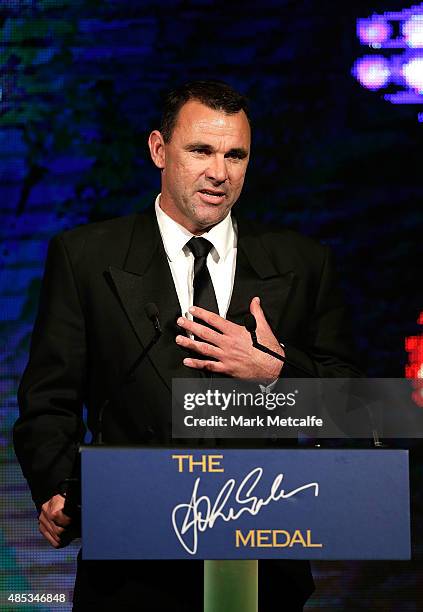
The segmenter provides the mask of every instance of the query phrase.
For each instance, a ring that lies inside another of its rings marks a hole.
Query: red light
[[[406,350],[409,354],[408,359],[408,363],[405,367],[405,378],[417,379],[414,384],[415,390],[413,393],[413,398],[417,405],[423,408],[423,334],[418,336],[412,336],[405,339],[405,346]],[[423,310],[417,320],[418,324],[423,325]]]

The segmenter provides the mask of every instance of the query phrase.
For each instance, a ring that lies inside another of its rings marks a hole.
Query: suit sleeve
[[[320,378],[341,377],[349,378],[363,376],[357,365],[357,359],[348,315],[345,303],[339,287],[333,259],[329,248],[325,246],[325,253],[322,266],[315,304],[310,310],[309,335],[306,346],[296,346],[284,341],[286,356],[292,363],[297,364],[310,371]],[[305,377],[304,372],[286,363],[281,372],[281,377]]]
[[[44,502],[57,492],[60,482],[71,475],[79,444],[83,438],[84,430],[82,415],[86,370],[86,343],[84,318],[70,259],[62,236],[57,236],[50,241],[41,292],[38,313],[32,335],[29,360],[18,389],[19,416],[13,429],[14,447],[24,475],[28,481],[35,504],[39,510]]]

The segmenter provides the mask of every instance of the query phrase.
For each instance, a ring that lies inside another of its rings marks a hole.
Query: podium
[[[257,608],[257,559],[355,560],[410,559],[410,526],[408,452],[404,450],[376,449],[356,450],[296,449],[292,450],[242,449],[193,449],[81,447],[82,488],[82,555],[84,559],[205,559],[205,612],[222,612],[232,609],[254,612]],[[238,598],[238,602],[225,607],[229,597]]]

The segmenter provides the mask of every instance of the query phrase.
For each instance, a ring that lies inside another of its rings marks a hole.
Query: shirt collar
[[[160,208],[160,193],[155,200],[155,210],[157,219],[165,250],[168,258],[171,262],[180,254],[186,244],[193,236],[189,231],[171,218]],[[225,259],[230,250],[236,246],[236,237],[233,226],[231,214],[229,213],[222,221],[203,234],[202,236],[211,242],[216,252],[219,259]]]

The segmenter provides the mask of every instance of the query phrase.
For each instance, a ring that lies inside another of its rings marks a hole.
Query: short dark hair
[[[160,130],[164,140],[166,143],[170,141],[177,119],[180,108],[190,100],[197,100],[212,109],[224,112],[229,115],[244,111],[250,124],[251,123],[249,115],[247,98],[239,93],[226,83],[221,81],[207,80],[198,80],[188,82],[177,88],[170,90],[165,97]]]

